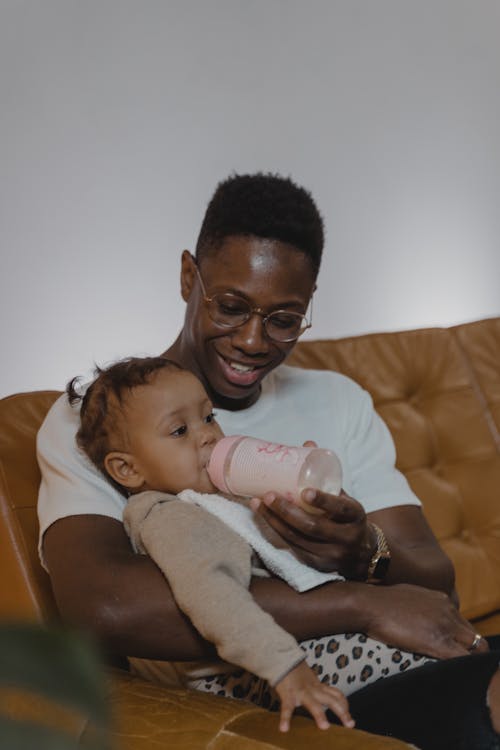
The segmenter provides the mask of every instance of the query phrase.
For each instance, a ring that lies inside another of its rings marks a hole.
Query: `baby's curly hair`
[[[76,437],[78,446],[104,475],[120,492],[125,493],[125,489],[117,483],[107,474],[104,463],[105,456],[112,450],[128,450],[128,437],[125,427],[123,408],[127,394],[135,387],[150,383],[158,372],[165,369],[182,370],[176,363],[162,356],[155,357],[132,357],[121,360],[104,369],[97,366],[94,372],[95,378],[83,394],[78,389],[79,377],[73,378],[66,387],[66,391],[70,405],[81,402],[80,415],[80,425]]]
[[[196,245],[196,260],[219,248],[226,237],[239,235],[278,240],[297,248],[309,258],[316,278],[319,270],[324,242],[324,230],[322,217],[310,193],[287,178],[271,173],[233,175],[219,183],[206,211]]]

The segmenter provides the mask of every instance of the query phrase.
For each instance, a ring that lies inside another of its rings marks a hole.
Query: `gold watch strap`
[[[375,524],[370,522],[371,526],[375,532],[376,536],[376,548],[369,563],[367,573],[367,582],[375,583],[379,583],[383,581],[387,573],[391,557],[390,550],[385,536],[381,528]]]

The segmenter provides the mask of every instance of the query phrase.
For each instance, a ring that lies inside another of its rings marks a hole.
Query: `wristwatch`
[[[376,548],[369,563],[368,568],[366,582],[374,584],[378,584],[383,582],[387,574],[391,559],[391,555],[389,547],[383,531],[375,524],[371,523],[376,535]]]

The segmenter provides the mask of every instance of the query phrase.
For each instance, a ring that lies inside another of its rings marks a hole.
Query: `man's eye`
[[[169,434],[174,437],[179,437],[184,435],[187,431],[187,425],[183,425],[170,432],[172,433]]]
[[[247,313],[247,308],[238,301],[222,300],[218,300],[217,303],[220,313],[231,316],[238,316],[243,315]]]
[[[287,314],[273,314],[269,319],[272,323],[272,325],[281,328],[285,329],[297,327],[299,325],[300,317]]]

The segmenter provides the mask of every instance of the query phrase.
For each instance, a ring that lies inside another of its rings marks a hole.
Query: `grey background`
[[[500,3],[495,0],[140,0],[0,0],[0,337],[1,348],[0,395],[30,389],[62,387],[70,377],[123,355],[160,352],[174,338],[182,322],[183,308],[178,289],[179,257],[183,247],[193,248],[205,206],[217,182],[232,171],[276,170],[311,188],[327,224],[327,247],[315,305],[314,338],[455,323],[500,313]]]

